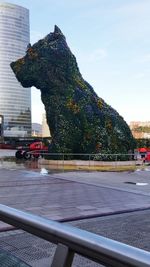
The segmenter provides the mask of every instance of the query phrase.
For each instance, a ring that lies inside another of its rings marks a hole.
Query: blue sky
[[[50,0],[10,0],[9,2],[24,6],[30,10],[30,22],[31,42],[32,44],[52,31],[55,24],[59,26],[66,37],[69,46],[76,57],[79,67],[84,79],[88,81],[93,87],[97,94],[120,113],[128,123],[131,121],[150,121],[150,25],[150,0],[62,0],[58,1]],[[44,110],[40,98],[40,91],[32,87],[32,118],[33,122],[41,122],[41,115]]]

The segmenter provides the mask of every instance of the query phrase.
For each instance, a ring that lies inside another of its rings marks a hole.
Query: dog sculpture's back
[[[41,90],[41,99],[44,104],[46,112],[47,122],[49,126],[52,137],[51,152],[80,153],[127,153],[128,151],[133,149],[135,142],[128,126],[121,116],[101,98],[99,98],[92,88],[82,77],[79,70],[74,56],[67,45],[65,37],[57,26],[55,26],[54,32],[47,35],[44,39],[40,40],[32,46],[29,45],[25,56],[10,64],[19,82],[25,87],[35,86],[36,88]]]

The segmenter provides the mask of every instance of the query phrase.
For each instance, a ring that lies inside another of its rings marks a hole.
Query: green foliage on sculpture
[[[50,152],[62,153],[60,152],[69,153],[128,153],[128,151],[133,149],[135,145],[135,141],[127,124],[119,114],[101,98],[99,98],[92,88],[83,78],[79,70],[75,57],[71,52],[66,42],[65,37],[57,26],[55,26],[54,32],[47,35],[44,39],[40,40],[32,46],[29,45],[25,56],[15,62],[11,62],[11,66],[18,80],[24,88],[34,86],[41,91],[41,98],[46,110],[47,123],[48,123],[52,137]]]

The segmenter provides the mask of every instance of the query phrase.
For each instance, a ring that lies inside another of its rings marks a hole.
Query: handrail
[[[135,153],[113,153],[115,154],[109,153],[106,154],[102,153],[64,153],[66,152],[62,153],[51,153],[46,150],[42,150],[42,153],[40,150],[36,149],[35,150],[29,151],[26,152],[30,154],[31,154],[35,152],[45,155],[56,155],[60,156],[58,155],[63,156],[63,155],[70,156],[135,156]]]
[[[114,267],[150,267],[150,253],[146,251],[106,238],[87,231],[76,228],[69,225],[63,224],[34,215],[0,204],[0,219],[5,222],[19,228],[55,244],[62,244],[62,248],[60,245],[58,246],[63,252],[63,246],[68,248],[68,257],[72,252],[72,258],[70,261],[70,265],[68,264],[55,264],[56,257],[54,255],[54,260],[51,266],[55,267],[56,266],[71,266],[73,258],[73,252],[88,258],[105,266]]]
[[[100,153],[64,153],[66,152],[62,153],[51,153],[46,150],[43,150],[43,148],[41,153],[41,150],[35,149],[36,150],[27,151],[27,153],[32,154],[35,152],[37,152],[38,154],[38,152],[44,155],[59,156],[64,156],[62,155],[71,156],[135,156],[135,154],[133,153],[116,153],[112,154],[110,153],[106,154]]]

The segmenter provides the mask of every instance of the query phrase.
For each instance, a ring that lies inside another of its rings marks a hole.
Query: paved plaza
[[[90,176],[92,181],[93,173],[77,173],[78,177],[75,182],[75,173],[57,174],[50,174],[44,175],[39,172],[25,169],[20,169],[10,168],[12,169],[0,168],[0,203],[12,207],[51,219],[59,221],[67,221],[106,215],[150,208],[150,196],[140,192],[128,192],[126,187],[125,191],[112,187],[110,183],[110,189],[107,182],[107,187],[94,184],[90,184],[82,181],[80,181],[79,175],[84,177],[84,175]],[[1,231],[4,223],[0,223],[0,229]],[[106,180],[108,174],[105,172]],[[67,178],[65,180],[65,174]],[[98,177],[99,173],[97,173]]]
[[[92,172],[70,172],[55,174],[53,174],[53,177],[56,177],[62,179],[83,183],[90,185],[93,185],[108,188],[116,189],[121,191],[125,191],[133,193],[138,193],[144,195],[150,196],[150,166],[146,166],[144,170],[138,169],[134,172],[130,171],[126,172],[96,172],[98,171]]]
[[[49,173],[40,169],[36,161],[30,162],[19,162],[0,160],[0,203],[50,219],[72,224],[72,225],[128,244],[150,251],[150,229],[149,225],[150,217],[150,169],[148,165],[144,171],[128,172],[114,173],[116,172],[71,172]],[[22,231],[2,231],[12,227],[0,222],[0,248],[12,253],[33,267],[42,266],[42,267],[49,266],[54,252],[55,246],[49,243]],[[74,263],[73,267],[86,266],[90,266],[95,267],[99,265],[81,257],[75,257]]]

